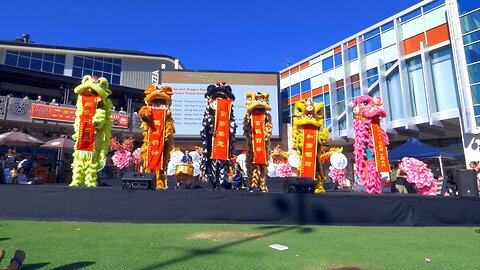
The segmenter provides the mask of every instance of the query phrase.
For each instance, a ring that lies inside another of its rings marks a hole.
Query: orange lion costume
[[[173,135],[175,132],[174,121],[172,117],[172,113],[170,108],[172,101],[173,92],[170,86],[149,85],[145,91],[145,96],[144,100],[147,105],[140,108],[139,115],[142,121],[141,127],[144,131],[144,138],[140,157],[144,164],[145,172],[155,172],[156,176],[156,190],[163,190],[167,188],[166,184],[168,163],[173,144]]]

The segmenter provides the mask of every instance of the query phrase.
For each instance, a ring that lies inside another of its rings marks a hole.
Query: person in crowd
[[[0,269],[1,270],[18,270],[22,266],[24,261],[26,257],[26,253],[22,250],[16,250],[13,257],[10,261],[9,265]],[[5,255],[5,250],[1,249],[0,250],[0,262],[2,261]]]
[[[189,150],[185,150],[185,154],[182,158],[181,162],[183,163],[187,163],[190,164],[194,161],[192,161],[192,157],[189,154]]]
[[[15,171],[15,167],[13,163],[7,163],[8,165],[4,170],[4,176],[6,184],[8,184],[12,183],[11,174],[12,171]]]
[[[32,182],[27,180],[29,179],[28,178],[23,167],[21,168],[19,168],[15,173],[15,170],[13,174],[11,172],[11,177],[13,176],[14,180],[12,180],[12,183],[21,184],[32,184]],[[13,182],[14,181],[16,182]]]
[[[40,94],[35,101],[35,103],[40,103],[44,104],[46,102],[42,100],[44,99],[43,98]]]
[[[126,112],[123,107],[120,107],[119,114],[126,114]]]
[[[469,164],[470,169],[472,169],[476,171],[476,177],[479,188],[480,188],[480,166],[479,162],[475,161],[471,161]]]
[[[446,175],[444,178],[442,185],[442,189],[441,190],[443,194],[441,195],[445,195],[445,193],[447,193],[451,196],[456,196],[457,194],[457,186],[455,177],[452,170],[447,170]]]
[[[113,106],[111,110],[114,111],[116,111],[116,106]]]
[[[56,99],[52,99],[50,103],[50,105],[59,106],[59,105]]]
[[[6,159],[5,154],[1,153],[3,154],[0,154],[0,164],[2,169],[5,169],[7,164],[6,163]]]
[[[11,149],[10,148],[7,152],[7,155],[5,161],[6,159],[6,163],[14,163],[16,159],[16,154],[15,150]]]
[[[396,173],[396,176],[395,187],[399,194],[400,193],[408,193],[408,191],[406,187],[407,179],[407,175],[401,169],[401,163],[400,163]]]
[[[232,188],[235,189],[242,189],[243,187],[243,183],[244,173],[239,163],[236,163],[235,165],[235,169],[233,170],[232,179]]]
[[[17,169],[24,168],[24,171],[27,173],[29,173],[32,167],[32,158],[31,156],[27,156],[19,163]]]

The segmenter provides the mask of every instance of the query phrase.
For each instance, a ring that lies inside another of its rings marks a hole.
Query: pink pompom
[[[280,164],[279,165],[277,169],[278,173],[278,175],[281,177],[289,177],[293,175],[293,171],[290,165],[286,163],[282,163]]]
[[[112,157],[112,161],[114,165],[115,166],[120,169],[122,169],[128,167],[132,161],[132,156],[131,152],[127,151],[126,151],[122,148],[118,150],[117,150]]]
[[[139,148],[137,148],[137,150],[136,148],[132,154],[133,162],[135,165],[139,165],[141,161],[140,158],[141,153],[141,149]]]

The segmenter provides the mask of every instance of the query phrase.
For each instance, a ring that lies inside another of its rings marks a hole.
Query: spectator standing
[[[402,163],[400,163],[398,168],[397,171],[396,176],[395,187],[399,194],[400,193],[408,193],[408,191],[406,187],[407,180],[407,176],[401,169],[401,167]]]

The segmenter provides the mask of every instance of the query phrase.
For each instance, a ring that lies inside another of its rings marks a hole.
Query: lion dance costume
[[[166,173],[170,156],[170,152],[173,147],[173,134],[175,133],[174,122],[170,108],[172,101],[173,92],[170,86],[149,85],[145,91],[145,96],[144,100],[146,105],[141,108],[139,112],[139,116],[142,121],[141,127],[144,131],[144,142],[141,148],[141,160],[143,160],[146,173],[155,171],[156,179],[156,190],[162,190],[166,189],[166,181],[167,177]]]
[[[360,177],[360,182],[366,189],[367,193],[381,193],[381,177],[380,172],[388,172],[390,171],[386,148],[386,146],[390,143],[385,131],[380,128],[380,117],[386,117],[386,113],[381,107],[383,103],[379,97],[361,96],[354,100],[353,106],[354,118],[355,142],[354,147],[355,161],[356,167]]]
[[[82,78],[82,83],[73,90],[78,96],[76,107],[77,107],[76,114],[73,139],[76,140],[75,149],[73,155],[73,161],[72,165],[73,171],[72,181],[70,186],[80,186],[95,187],[97,184],[97,173],[102,167],[107,155],[110,142],[110,131],[112,124],[112,103],[108,97],[111,93],[108,82],[105,78],[86,75]]]
[[[206,180],[211,183],[213,189],[219,189],[221,184],[225,183],[228,179],[229,175],[232,155],[234,147],[236,127],[233,109],[233,103],[235,97],[230,86],[224,82],[208,86],[205,96],[207,104],[200,134],[203,141],[203,152],[200,168]]]
[[[316,184],[315,189],[315,193],[324,192],[323,183],[325,179],[320,160],[322,148],[322,143],[328,141],[329,137],[329,133],[327,129],[324,125],[324,106],[323,102],[315,103],[309,98],[295,103],[295,109],[293,117],[293,125],[292,129],[293,139],[293,143],[297,153],[301,159],[301,163],[299,168],[300,172],[300,176],[315,179]]]
[[[250,188],[258,188],[262,191],[268,191],[266,184],[266,177],[268,173],[268,157],[270,157],[270,139],[273,127],[272,122],[272,117],[268,112],[271,108],[269,101],[269,93],[265,92],[258,92],[256,93],[249,91],[246,94],[246,113],[244,117],[244,134],[246,138],[246,147],[247,151],[246,156],[246,164],[248,176],[251,181]]]

